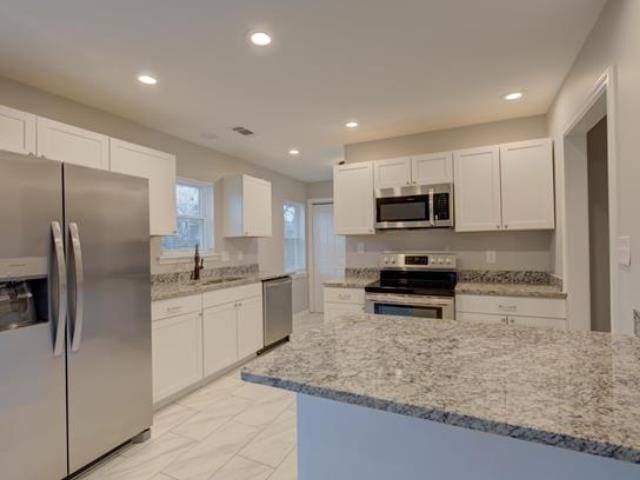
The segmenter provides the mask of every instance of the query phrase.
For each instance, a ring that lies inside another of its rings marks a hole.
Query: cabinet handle
[[[502,323],[507,324],[508,322],[508,318],[506,317],[502,317],[501,320]]]
[[[181,310],[182,308],[182,306],[175,306],[171,307],[168,307],[167,310],[169,312],[176,312]]]
[[[496,225],[496,229],[500,230],[501,229],[501,225]]]
[[[509,324],[513,324],[515,323],[515,319],[510,317],[507,317],[508,319]]]
[[[509,228],[509,225],[504,225],[504,228],[507,229]]]
[[[503,305],[502,304],[498,305],[498,307],[499,309],[509,311],[517,311],[517,305]]]

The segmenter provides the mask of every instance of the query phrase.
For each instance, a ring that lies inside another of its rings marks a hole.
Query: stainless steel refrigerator
[[[152,422],[152,396],[148,189],[147,180],[0,151],[0,477],[13,480],[53,480],[65,478],[132,438],[146,434]]]

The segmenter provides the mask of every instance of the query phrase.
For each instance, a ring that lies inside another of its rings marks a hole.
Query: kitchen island
[[[566,332],[543,329],[361,314],[346,316],[305,332],[287,345],[251,363],[241,372],[244,380],[298,392],[299,480],[334,479],[505,479],[640,479],[640,339],[597,333]]]

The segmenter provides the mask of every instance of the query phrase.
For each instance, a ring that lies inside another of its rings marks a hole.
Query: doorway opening
[[[309,207],[309,227],[310,233],[309,237],[310,279],[310,313],[322,313],[324,309],[323,285],[325,281],[344,276],[346,247],[345,236],[335,235],[334,220],[334,210],[333,199],[313,199],[308,201]]]
[[[565,280],[567,284],[569,319],[570,328],[576,330],[616,332],[616,267],[614,250],[616,242],[616,182],[614,141],[612,75],[611,68],[600,79],[576,116],[565,131],[562,147],[564,154],[565,204],[566,231],[563,244]]]

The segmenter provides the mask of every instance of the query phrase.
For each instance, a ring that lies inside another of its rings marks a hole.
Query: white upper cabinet
[[[455,212],[455,219],[456,231],[488,231],[501,229],[500,161],[499,154],[499,146],[470,149],[454,153]]]
[[[146,178],[149,182],[149,197],[150,235],[171,235],[176,233],[176,159],[173,155],[115,139],[111,139],[111,171]]]
[[[374,161],[374,177],[376,189],[405,187],[415,185],[429,185],[453,182],[453,158],[451,152],[428,154],[410,157],[404,157]]]
[[[225,237],[272,237],[272,196],[271,183],[265,180],[245,175],[231,175],[223,178],[224,214]]]
[[[502,221],[504,230],[518,230],[551,229],[555,228],[554,191],[553,156],[551,138],[503,145],[500,148],[502,207]]]
[[[375,220],[374,203],[374,183],[373,164],[369,162],[357,163],[334,166],[334,203],[335,233],[344,235],[351,234],[375,234],[374,224]]]
[[[22,154],[35,154],[36,150],[36,116],[32,114],[13,109],[8,107],[0,106],[0,150],[5,150]]]
[[[411,161],[412,179],[412,183],[416,185],[423,185],[449,183],[453,183],[453,155],[450,151],[444,153],[426,154],[412,157]]]
[[[109,170],[109,137],[94,132],[41,117],[37,117],[37,155],[51,159],[77,165],[105,170]]]
[[[407,157],[398,158],[374,161],[374,180],[376,189],[404,187],[412,185],[411,158]]]

